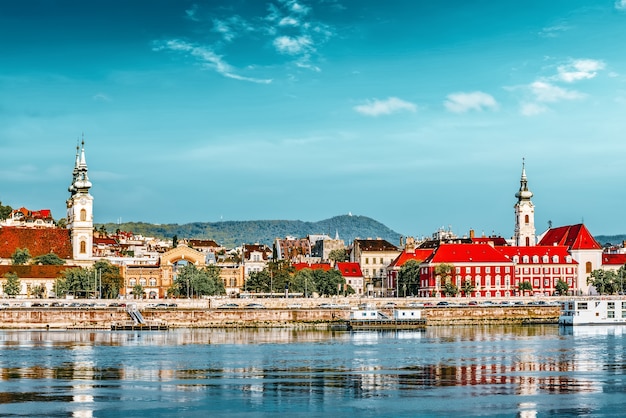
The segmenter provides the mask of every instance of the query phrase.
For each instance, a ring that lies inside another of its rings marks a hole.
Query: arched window
[[[86,221],[87,215],[87,213],[85,209],[81,209],[80,214],[80,221]]]
[[[139,283],[142,286],[146,286],[146,279],[144,278],[140,278]]]
[[[86,252],[86,243],[83,239],[81,242],[80,240],[80,252],[81,254],[85,254]]]
[[[592,271],[592,263],[590,262],[586,262],[586,273],[591,273]]]
[[[156,284],[157,282],[155,278],[150,278],[149,281],[149,285],[152,287],[156,286]]]
[[[525,215],[525,224],[527,224],[528,226],[529,222],[529,215]]]
[[[135,286],[136,284],[136,279],[132,278],[134,279],[130,279],[129,281],[129,285],[131,286]]]
[[[525,246],[530,246],[530,237],[526,237],[525,240]]]

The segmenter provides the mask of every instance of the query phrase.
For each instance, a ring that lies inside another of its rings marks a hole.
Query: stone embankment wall
[[[141,312],[146,320],[153,323],[164,323],[171,327],[318,327],[349,319],[350,309],[329,309],[309,308],[287,309],[280,308],[260,309],[209,309],[176,307],[165,309],[146,309]],[[110,329],[112,324],[127,322],[131,319],[124,308],[77,309],[44,307],[46,308],[9,308],[0,310],[0,328],[25,329],[42,329],[95,328]],[[447,325],[497,324],[556,323],[559,315],[559,306],[540,306],[483,307],[477,306],[423,308],[423,314],[429,326]],[[381,311],[391,315],[391,309],[381,309]]]

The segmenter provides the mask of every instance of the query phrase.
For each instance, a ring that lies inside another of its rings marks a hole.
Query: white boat
[[[422,311],[418,309],[394,309],[392,318],[374,308],[370,308],[353,310],[350,314],[350,318],[347,324],[348,330],[365,330],[388,329],[409,329],[424,328],[426,325],[426,320],[421,316]]]
[[[626,325],[626,300],[617,298],[590,298],[586,299],[577,299],[565,301],[561,303],[561,310],[558,322],[562,325]]]

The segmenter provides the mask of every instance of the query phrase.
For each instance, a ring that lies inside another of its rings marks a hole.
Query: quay
[[[362,301],[357,298],[347,298],[327,303],[329,299],[249,299],[245,300],[224,298],[217,300],[178,300],[163,307],[158,307],[148,301],[130,302],[137,304],[137,311],[150,327],[140,326],[140,321],[135,321],[123,305],[112,301],[84,307],[70,307],[34,306],[15,300],[6,301],[0,311],[0,329],[127,329],[134,330],[143,329],[204,328],[263,328],[278,327],[327,329],[349,321],[351,315]],[[544,301],[542,305],[533,301],[519,305],[483,304],[471,305],[458,303],[447,306],[438,306],[434,303],[424,302],[420,299],[404,300],[381,298],[367,301],[378,306],[378,310],[392,319],[395,308],[400,309],[412,302],[422,303],[420,322],[404,324],[408,327],[461,325],[510,324],[557,324],[561,307],[553,301]],[[366,325],[353,322],[353,329],[365,329]],[[398,330],[398,324],[386,322],[385,326]],[[223,308],[228,304],[235,304],[233,308]],[[384,307],[393,302],[399,306]],[[251,308],[247,305],[260,305]]]

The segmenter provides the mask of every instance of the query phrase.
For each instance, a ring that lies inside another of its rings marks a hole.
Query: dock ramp
[[[145,325],[146,323],[145,319],[141,313],[138,309],[136,304],[132,303],[127,305],[126,310],[129,315],[136,325],[138,324]]]

